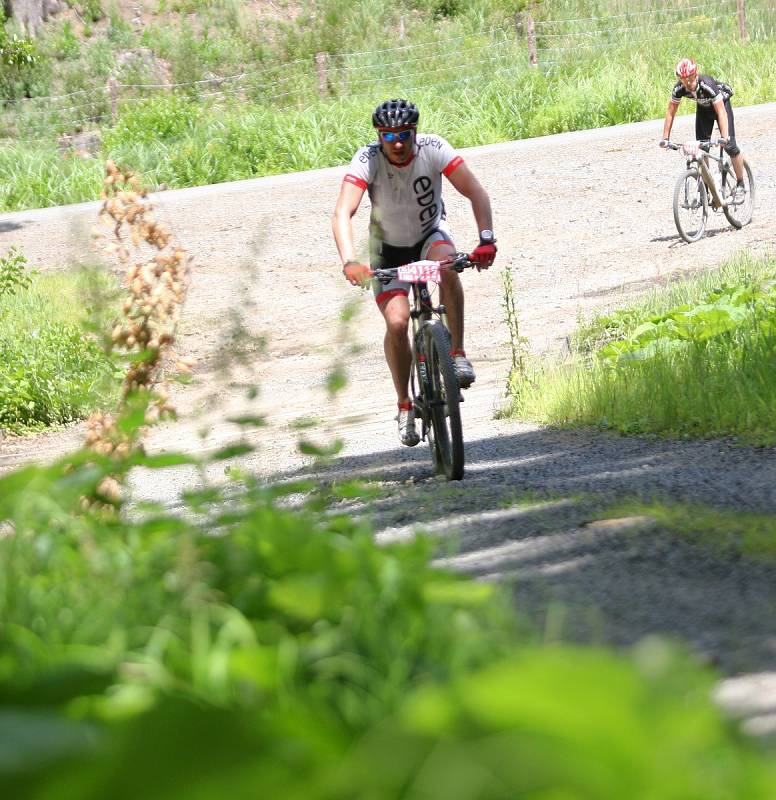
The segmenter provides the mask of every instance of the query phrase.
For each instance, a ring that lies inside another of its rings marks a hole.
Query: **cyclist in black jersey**
[[[697,64],[692,59],[684,58],[678,62],[675,71],[678,80],[672,92],[665,118],[660,146],[665,147],[668,142],[678,106],[684,96],[696,102],[696,116],[695,135],[698,140],[710,140],[715,120],[718,125],[721,138],[726,140],[725,149],[730,156],[737,181],[734,199],[741,200],[745,194],[743,156],[736,143],[733,111],[730,101],[733,91],[729,86],[710,76],[698,74]]]

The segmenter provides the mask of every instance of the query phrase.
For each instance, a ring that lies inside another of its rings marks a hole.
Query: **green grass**
[[[524,41],[516,36],[511,15],[501,3],[415,3],[417,14],[404,12],[406,38],[385,40],[385,30],[396,31],[401,9],[387,10],[373,0],[352,4],[329,0],[314,13],[308,8],[292,22],[267,22],[275,37],[261,38],[254,24],[240,24],[244,10],[240,4],[201,4],[196,25],[155,24],[142,34],[142,44],[169,62],[172,81],[188,83],[181,93],[125,90],[116,122],[109,120],[103,80],[94,92],[58,103],[19,102],[4,120],[20,140],[1,154],[0,209],[11,210],[97,198],[99,190],[99,160],[108,156],[140,172],[147,183],[184,187],[347,163],[357,147],[373,138],[369,117],[376,102],[388,96],[409,96],[421,106],[421,128],[442,134],[456,146],[463,147],[660,117],[664,114],[678,52],[692,52],[704,69],[735,86],[734,105],[767,102],[776,96],[776,61],[768,27],[754,26],[751,41],[741,44],[733,26],[710,29],[702,17],[658,42],[649,26],[607,34],[605,50],[582,50],[573,34],[591,28],[591,21],[540,28],[540,47],[562,44],[573,57],[555,55],[537,71],[528,68]],[[84,127],[101,127],[104,146],[96,159],[66,158],[54,147],[55,133],[71,131],[73,115],[94,119]],[[71,91],[95,69],[106,76],[114,46],[102,38],[68,60],[60,52],[61,70],[75,79],[61,89]],[[548,6],[537,13],[544,25],[559,16],[623,11],[609,3],[562,7]],[[328,96],[319,96],[314,54],[329,52]],[[126,83],[156,83],[160,77],[142,73],[141,63],[120,79]],[[223,84],[190,84],[217,75],[234,75],[244,71],[248,77]],[[27,138],[47,137],[48,146],[23,141]],[[214,22],[223,13],[235,22],[218,26]],[[385,47],[417,48],[386,54]],[[691,104],[685,103],[680,111],[691,114]]]
[[[633,307],[598,319],[584,327],[575,338],[571,356],[559,362],[535,363],[523,373],[511,377],[512,415],[551,425],[608,427],[624,433],[699,437],[735,435],[752,442],[769,444],[776,441],[776,331],[772,323],[776,299],[776,263],[771,259],[742,256],[721,270],[675,284],[665,292],[656,292]]]
[[[627,516],[643,516],[652,519],[660,529],[712,548],[729,557],[749,557],[771,562],[776,561],[776,515],[762,514],[737,510],[711,509],[705,506],[686,504],[646,503],[635,501],[619,503],[602,515],[607,518],[617,518]],[[650,531],[640,535],[652,535]]]
[[[769,798],[776,765],[739,737],[709,700],[715,676],[676,649],[652,640],[619,655],[592,648],[540,645],[516,626],[508,598],[495,587],[431,569],[432,543],[422,539],[378,548],[368,527],[344,515],[321,514],[319,504],[284,510],[281,495],[248,477],[186,494],[179,514],[153,506],[135,507],[129,515],[84,510],[82,502],[107,474],[123,474],[136,464],[157,470],[192,458],[168,454],[112,463],[92,454],[75,454],[48,468],[31,467],[0,478],[0,741],[0,789],[8,797],[159,799],[264,796],[329,800],[366,797],[462,800],[540,796],[695,800]],[[283,492],[310,491],[311,486],[288,486]]]
[[[108,289],[106,281],[93,276],[89,278],[58,274],[33,277],[30,287],[0,298],[0,427],[16,433],[67,423],[84,417],[92,410],[108,403],[117,395],[118,369],[106,354],[96,336],[85,331],[88,322],[85,304],[87,292],[98,289],[101,304]],[[110,313],[109,306],[101,313]]]

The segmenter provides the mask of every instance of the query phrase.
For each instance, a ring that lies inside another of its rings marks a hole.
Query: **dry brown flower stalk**
[[[153,390],[160,377],[162,365],[173,344],[188,284],[191,259],[183,248],[175,244],[169,230],[156,220],[146,191],[132,173],[120,170],[110,159],[107,163],[99,220],[104,229],[96,228],[93,235],[107,253],[115,255],[125,270],[126,297],[122,307],[123,315],[112,331],[112,348],[128,355],[141,356],[131,362],[122,385],[119,415],[132,394],[140,390]],[[124,433],[116,426],[116,416],[96,412],[89,418],[86,446],[99,454],[121,460],[140,446],[138,437]],[[145,419],[149,422],[174,413],[166,396],[157,390]],[[99,488],[97,493],[110,502],[118,502],[121,487],[114,478],[109,478]],[[143,261],[143,244],[153,247],[157,252]],[[113,242],[106,239],[104,228],[112,228]]]

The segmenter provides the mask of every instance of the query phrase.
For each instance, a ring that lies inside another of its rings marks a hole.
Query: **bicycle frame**
[[[669,149],[682,150],[687,156],[686,162],[688,169],[691,164],[696,164],[702,179],[712,199],[712,207],[714,211],[726,208],[728,202],[720,194],[708,165],[708,159],[711,158],[717,162],[721,172],[724,167],[724,157],[721,143],[716,142],[720,147],[720,155],[717,156],[700,148],[701,145],[712,144],[711,140],[697,143],[697,152],[690,154],[686,151],[690,143],[680,144],[668,143]]]
[[[434,306],[431,293],[426,282],[412,284],[413,303],[410,311],[410,317],[412,328],[412,345],[413,361],[417,366],[421,383],[426,386],[428,379],[426,368],[425,355],[417,350],[418,338],[422,325],[436,315],[449,332],[449,327],[445,305],[441,304]],[[417,407],[419,399],[426,402],[416,385],[415,370],[411,370],[410,377],[411,395]],[[426,441],[428,430],[428,415],[425,408],[419,408],[421,423],[421,439]]]
[[[467,267],[474,266],[466,253],[461,253],[439,262],[433,261],[420,261],[400,267],[375,269],[373,275],[385,283],[395,278],[412,284],[412,303],[410,307],[412,367],[410,374],[410,391],[417,417],[421,419],[421,439],[429,441],[437,470],[444,471],[449,479],[461,479],[464,467],[464,455],[459,406],[463,399],[450,352],[450,332],[445,304],[435,305],[427,282],[440,283],[440,269],[450,269],[460,272]]]

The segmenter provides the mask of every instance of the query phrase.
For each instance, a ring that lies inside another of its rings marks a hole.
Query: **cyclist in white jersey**
[[[489,195],[462,159],[445,139],[437,135],[417,133],[419,111],[413,103],[398,98],[381,103],[373,113],[373,125],[378,130],[379,141],[359,148],[352,160],[342,183],[332,222],[334,235],[346,278],[352,285],[363,285],[371,280],[377,304],[386,322],[384,350],[397,395],[398,407],[399,438],[404,445],[413,446],[419,442],[412,403],[408,393],[411,364],[411,350],[408,336],[409,316],[409,284],[396,281],[383,285],[372,278],[372,269],[358,259],[353,237],[352,220],[367,190],[372,205],[370,223],[370,260],[372,268],[395,267],[423,258],[440,260],[457,251],[445,223],[445,211],[441,193],[443,174],[470,202],[481,241],[470,256],[483,269],[493,264],[496,252]],[[451,333],[451,348],[459,384],[465,389],[475,380],[474,370],[464,351],[464,295],[459,276],[453,271],[444,271],[440,288],[441,302],[446,305]]]

